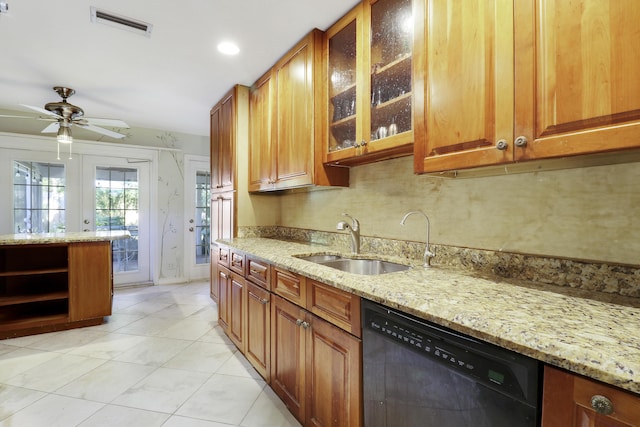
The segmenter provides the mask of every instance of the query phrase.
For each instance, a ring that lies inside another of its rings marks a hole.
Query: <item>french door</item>
[[[184,244],[185,261],[185,276],[189,280],[208,278],[210,274],[211,211],[210,206],[211,182],[209,160],[198,156],[184,155],[185,171],[185,217],[186,221],[184,234],[185,238]]]
[[[114,285],[151,282],[150,255],[149,163],[145,161],[132,162],[124,158],[84,155],[82,165],[82,231],[129,230],[131,239],[113,241],[113,261]]]

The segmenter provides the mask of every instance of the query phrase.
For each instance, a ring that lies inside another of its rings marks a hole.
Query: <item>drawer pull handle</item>
[[[591,405],[594,410],[598,413],[604,415],[609,415],[613,413],[613,404],[607,397],[600,395],[595,395],[591,397]]]
[[[525,147],[527,144],[527,138],[524,136],[520,136],[516,138],[514,142],[517,147]]]
[[[508,146],[508,145],[507,141],[503,139],[504,140],[499,140],[496,144],[496,149],[500,150],[501,151],[507,150]]]

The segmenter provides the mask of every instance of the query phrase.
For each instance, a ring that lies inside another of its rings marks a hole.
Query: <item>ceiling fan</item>
[[[59,158],[59,143],[68,144],[73,142],[71,130],[72,125],[78,126],[85,129],[116,139],[124,138],[126,135],[99,126],[104,126],[120,128],[130,128],[124,121],[112,119],[105,119],[84,117],[84,113],[83,109],[67,102],[67,99],[75,93],[74,89],[60,86],[56,86],[52,88],[63,100],[59,102],[51,102],[46,104],[43,108],[22,104],[23,106],[45,115],[45,117],[36,117],[37,120],[54,121],[40,132],[45,133],[57,133],[58,149],[58,160]],[[2,115],[1,117],[26,118],[34,118],[25,116],[10,116]]]

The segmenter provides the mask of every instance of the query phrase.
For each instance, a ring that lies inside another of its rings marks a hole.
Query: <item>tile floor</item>
[[[117,289],[114,298],[113,313],[103,325],[0,341],[0,426],[13,427],[127,426],[146,427],[300,426],[272,391],[227,338],[217,324],[216,306],[208,296],[208,283],[198,283]]]

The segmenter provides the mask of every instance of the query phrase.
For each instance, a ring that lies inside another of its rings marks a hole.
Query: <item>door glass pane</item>
[[[113,257],[113,272],[138,271],[138,204],[139,196],[138,173],[137,169],[108,167],[97,167],[95,185],[95,217],[96,231],[117,230],[128,230],[131,235],[130,239],[113,241],[112,249]]]
[[[14,232],[19,233],[49,233],[65,231],[65,165],[22,161],[13,161],[14,216]]]
[[[211,181],[209,172],[200,171],[196,173],[195,220],[195,238],[196,264],[205,264],[210,262],[209,252],[210,248],[210,195]]]
[[[411,99],[411,66],[413,31],[412,20],[412,0],[378,0],[371,7],[371,140],[380,139],[411,130],[412,126]]]
[[[356,117],[357,113],[356,92],[356,22],[355,20],[329,39],[329,95],[330,99],[329,112],[332,118],[330,126],[329,139],[329,152],[354,146],[356,139]]]

